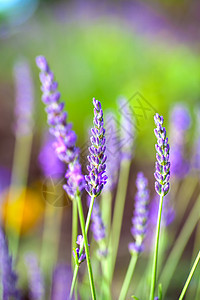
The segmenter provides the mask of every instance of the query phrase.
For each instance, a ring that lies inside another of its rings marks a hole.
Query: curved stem
[[[122,287],[119,298],[119,300],[123,300],[126,299],[126,295],[127,295],[131,280],[133,276],[134,271],[138,257],[138,253],[134,252],[136,253],[133,253],[128,267],[124,281]]]
[[[161,216],[162,212],[163,200],[164,196],[160,196],[159,210],[158,214],[157,223],[156,235],[155,244],[154,256],[153,263],[152,273],[151,282],[150,299],[150,300],[154,300],[154,295],[156,282],[157,268],[158,252],[159,240],[160,234]]]
[[[180,296],[179,299],[180,300],[182,300],[186,292],[192,278],[197,266],[200,259],[200,251],[199,251],[194,263],[190,272],[187,279],[182,291]]]

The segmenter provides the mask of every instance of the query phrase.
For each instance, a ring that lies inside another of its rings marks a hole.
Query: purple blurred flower
[[[164,118],[157,113],[154,117],[154,120],[157,127],[154,131],[155,135],[157,139],[157,143],[155,146],[157,152],[156,155],[157,160],[156,165],[156,170],[154,174],[156,180],[155,185],[155,189],[158,194],[163,196],[167,194],[169,190],[170,167],[169,156],[169,152],[170,148],[168,143],[168,139],[166,136],[166,131],[163,125]]]
[[[170,142],[171,148],[170,152],[171,170],[171,174],[176,177],[181,178],[185,177],[188,173],[190,168],[189,159],[188,161],[185,157],[185,152],[186,134],[190,126],[191,121],[188,109],[182,104],[176,104],[171,112],[170,121],[171,126],[170,131],[170,138],[171,144]]]
[[[99,196],[107,180],[107,176],[105,175],[106,163],[105,165],[106,159],[105,151],[106,149],[105,142],[106,142],[104,125],[103,114],[100,102],[93,97],[94,113],[94,121],[93,119],[94,128],[91,129],[92,134],[91,141],[92,145],[93,146],[89,147],[90,154],[88,157],[89,164],[87,168],[90,174],[85,176],[86,183],[86,190],[90,196]]]
[[[44,144],[43,144],[38,158],[40,166],[44,175],[44,176],[48,177],[49,176],[62,176],[60,175],[64,173],[64,164],[60,161],[55,153],[55,152],[52,145],[53,143],[53,139],[51,136],[47,135],[46,135],[44,139]]]
[[[131,160],[133,156],[134,147],[135,127],[135,122],[133,112],[131,107],[127,100],[124,98],[120,98],[119,101],[119,108],[121,116],[121,119],[120,124],[121,122],[120,131],[120,142],[121,156],[121,160]]]
[[[28,273],[29,282],[29,286],[30,296],[32,300],[40,300],[44,299],[45,294],[44,281],[42,276],[41,271],[39,268],[37,257],[33,254],[28,254],[27,256],[26,254],[25,260]]]
[[[70,299],[70,288],[72,280],[72,272],[70,267],[66,265],[58,265],[55,269],[53,273],[52,283],[52,287],[51,300],[66,300]],[[73,297],[72,297],[72,300],[75,298]]]
[[[46,110],[48,117],[48,123],[50,127],[50,133],[56,137],[56,141],[54,145],[55,150],[59,159],[64,162],[69,164],[69,168],[66,173],[67,184],[64,185],[64,188],[71,198],[75,198],[76,194],[80,193],[84,190],[85,184],[84,176],[82,175],[81,168],[79,161],[79,149],[75,146],[77,137],[75,133],[72,129],[72,125],[67,123],[67,113],[63,111],[64,107],[64,103],[59,102],[60,98],[60,94],[57,90],[58,84],[54,80],[54,76],[49,67],[46,60],[44,56],[40,56],[36,58],[36,62],[41,71],[40,76],[40,80],[42,84],[41,88],[43,93],[42,100],[46,105]]]
[[[107,178],[107,183],[105,186],[105,190],[109,190],[110,191],[114,189],[117,183],[119,166],[120,166],[120,146],[117,134],[117,130],[116,121],[115,117],[113,113],[107,113],[105,119],[105,123],[106,133],[105,131],[106,141],[107,145],[105,153],[107,157],[107,164],[106,162],[107,167],[106,168],[107,174],[108,180]]]
[[[105,238],[106,234],[105,231],[105,227],[102,220],[101,213],[99,205],[97,201],[94,201],[93,208],[91,216],[92,223],[91,225],[91,229],[93,233],[94,239],[98,242]],[[88,208],[90,205],[91,197],[88,195],[87,202]]]
[[[15,299],[20,299],[20,296],[19,291],[16,286],[17,284],[17,276],[13,269],[12,262],[12,258],[13,257],[9,256],[9,252],[7,242],[5,238],[5,236],[1,228],[0,229],[0,296],[2,300],[9,300],[11,296]]]
[[[165,200],[163,203],[162,218],[161,222],[161,226],[167,227],[168,226],[174,221],[175,217],[175,211],[173,207],[172,207],[170,203],[170,199],[167,194],[166,198],[165,196]],[[151,226],[151,223],[154,229],[157,223],[157,219],[159,206],[159,198],[157,194],[155,194],[155,196],[153,199],[153,200],[150,205],[149,214],[149,226]]]
[[[148,215],[149,194],[148,185],[148,181],[144,176],[142,172],[139,172],[137,176],[136,183],[137,189],[137,193],[135,199],[135,206],[134,215],[132,219],[132,225],[131,232],[134,238],[134,242],[130,243],[129,244],[129,251],[131,252],[135,252],[139,253],[139,252],[143,251],[143,242],[146,231],[146,227]]]
[[[31,133],[33,126],[33,105],[34,99],[33,84],[29,65],[24,59],[24,61],[18,62],[15,66],[14,70],[15,86],[16,93],[15,116],[16,121],[15,126],[15,133],[18,135],[27,135]]]

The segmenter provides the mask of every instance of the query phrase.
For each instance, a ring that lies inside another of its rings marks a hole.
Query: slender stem
[[[77,201],[72,201],[72,243],[71,247],[72,247],[71,253],[73,253],[73,247],[74,249],[76,245],[76,241],[78,233],[78,214],[77,205]],[[73,270],[74,268],[74,259],[72,255],[71,257],[71,264]]]
[[[177,266],[182,254],[185,247],[200,217],[200,196],[199,196],[188,217],[183,227],[169,256],[166,262],[160,277],[160,282],[163,283],[163,296],[164,296],[166,292],[173,275],[174,272]]]
[[[200,298],[200,277],[199,275],[198,282],[196,293],[195,300],[199,300]]]
[[[197,266],[200,259],[200,251],[199,251],[194,263],[190,272],[187,279],[182,291],[180,296],[179,299],[180,300],[182,300],[186,292],[192,278]]]
[[[119,181],[117,189],[117,193],[115,203],[114,211],[113,216],[113,220],[111,230],[111,234],[109,242],[108,251],[108,256],[109,272],[110,282],[112,282],[113,274],[114,272],[117,255],[122,224],[123,215],[125,202],[128,183],[129,174],[131,162],[130,160],[124,160],[121,164],[119,177]]]
[[[79,218],[84,241],[86,257],[88,269],[89,278],[91,290],[92,295],[92,299],[94,300],[96,299],[96,295],[94,283],[92,269],[91,265],[89,249],[87,236],[85,224],[83,211],[82,204],[80,196],[77,196],[76,199],[78,207]],[[91,213],[90,216],[91,218]],[[88,226],[89,228],[89,223]],[[73,294],[73,291],[72,292]]]
[[[90,204],[89,208],[86,221],[85,230],[87,236],[87,234],[89,228],[91,217],[93,207],[95,198],[97,197],[94,196],[92,197],[91,198]],[[73,292],[75,285],[78,273],[79,266],[77,265],[76,265],[74,270],[72,282],[71,286],[70,297],[72,297]],[[83,243],[82,244],[80,248],[79,255],[81,256],[82,253],[84,248],[85,242]],[[80,219],[80,216],[79,217]]]
[[[152,271],[151,284],[150,296],[150,300],[154,300],[154,296],[156,281],[157,270],[158,252],[159,242],[160,232],[161,218],[162,212],[163,200],[164,196],[160,196],[159,210],[158,214],[157,223],[156,235],[155,244],[154,256],[153,263]]]
[[[127,295],[131,280],[133,276],[134,271],[138,257],[138,253],[134,252],[136,253],[133,253],[128,267],[124,281],[122,287],[119,298],[119,300],[124,300],[126,299],[126,295]]]

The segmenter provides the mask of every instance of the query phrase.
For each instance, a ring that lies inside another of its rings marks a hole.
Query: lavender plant
[[[26,265],[28,273],[29,283],[29,290],[30,298],[33,300],[40,300],[44,299],[45,295],[45,287],[43,277],[40,269],[38,263],[37,257],[33,254],[27,254],[25,258]]]
[[[0,228],[0,279],[0,294],[1,292],[0,298],[3,300],[9,300],[12,296],[15,300],[20,299],[20,293],[17,287],[17,275],[13,269],[13,265],[12,258],[9,254],[9,252],[7,242],[4,234],[2,229]]]
[[[155,242],[155,246],[153,263],[152,272],[151,287],[150,296],[150,300],[154,300],[155,287],[156,283],[157,262],[160,231],[161,219],[163,200],[164,196],[168,193],[169,189],[170,167],[169,156],[169,152],[170,148],[168,143],[168,139],[166,136],[166,130],[163,126],[164,118],[157,113],[154,117],[155,125],[156,123],[156,128],[154,132],[157,139],[157,143],[155,147],[157,152],[156,155],[157,160],[156,165],[156,170],[154,174],[156,180],[155,185],[155,189],[159,196],[160,194],[160,201],[158,214],[157,221],[157,225]]]
[[[90,257],[87,238],[87,234],[85,230],[85,225],[82,205],[80,196],[85,187],[85,181],[81,171],[81,167],[79,161],[79,149],[75,146],[76,140],[76,135],[72,129],[71,124],[68,124],[66,120],[67,114],[63,111],[64,107],[64,103],[59,102],[60,98],[60,94],[57,90],[58,84],[54,80],[54,76],[49,67],[46,60],[44,56],[39,56],[36,58],[36,62],[41,71],[40,78],[42,85],[43,96],[42,97],[43,102],[46,104],[46,110],[48,117],[48,123],[50,126],[50,133],[56,137],[56,141],[54,145],[57,154],[60,160],[65,162],[69,164],[68,169],[65,176],[67,180],[67,182],[63,187],[69,194],[73,200],[73,215],[75,218],[74,227],[77,228],[77,219],[76,215],[77,207],[78,206],[79,217],[81,225],[81,228],[84,240],[87,262],[91,288],[92,295],[93,299],[96,299],[95,287],[94,286],[92,270],[90,261]],[[74,230],[72,242],[72,246],[74,244],[73,240],[77,230]]]
[[[126,299],[126,297],[128,290],[133,274],[138,257],[138,254],[143,251],[143,242],[147,228],[148,210],[149,199],[148,180],[144,176],[141,171],[137,176],[136,183],[137,189],[137,193],[135,199],[135,206],[134,215],[132,219],[132,225],[131,232],[134,238],[133,242],[129,243],[129,250],[131,254],[131,258],[126,274],[122,287],[119,298],[121,300]]]

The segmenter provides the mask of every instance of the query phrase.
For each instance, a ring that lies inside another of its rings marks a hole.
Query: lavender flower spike
[[[75,297],[70,298],[70,284],[72,280],[72,273],[71,268],[67,265],[62,265],[63,264],[56,266],[56,267],[53,273],[52,284],[51,300],[65,300],[69,299],[73,300],[74,298]]]
[[[3,232],[1,228],[0,229],[0,296],[2,300],[8,300],[12,297],[15,299],[20,299],[20,296],[19,291],[16,286],[17,282],[17,276],[15,272],[13,271],[12,262],[12,258],[9,254],[7,243]]]
[[[137,189],[137,193],[135,199],[135,208],[134,215],[132,219],[132,225],[131,232],[133,236],[135,241],[129,244],[129,251],[138,253],[142,251],[143,251],[143,242],[146,231],[147,224],[148,210],[149,198],[148,181],[144,176],[142,172],[139,172],[137,176],[136,183]]]
[[[69,162],[69,169],[66,174],[67,183],[63,187],[72,199],[79,193],[80,193],[84,190],[85,184],[84,176],[82,175],[81,168],[79,161],[79,149],[75,146],[77,137],[75,133],[72,129],[72,125],[67,122],[67,113],[63,111],[64,107],[64,103],[59,102],[60,98],[60,94],[57,90],[58,84],[54,80],[54,76],[49,67],[46,60],[44,56],[40,56],[36,58],[36,62],[41,71],[40,75],[40,79],[42,84],[42,88],[43,94],[42,99],[46,106],[46,110],[48,117],[48,123],[50,127],[50,133],[55,136],[57,140],[54,144],[55,150],[59,159],[64,162],[68,164]]]
[[[155,134],[157,138],[157,143],[155,146],[157,152],[156,156],[157,160],[156,165],[156,170],[154,174],[156,180],[155,185],[155,189],[157,193],[161,196],[165,196],[168,193],[169,189],[170,168],[169,156],[169,152],[170,148],[168,143],[168,139],[166,136],[166,129],[162,126],[164,121],[163,116],[160,116],[157,112],[155,116],[154,115],[154,120],[157,127],[154,131]]]
[[[106,141],[105,136],[104,122],[103,117],[103,113],[100,102],[93,97],[94,111],[94,121],[93,119],[94,128],[91,129],[92,135],[91,140],[92,146],[89,148],[90,154],[88,158],[90,165],[86,166],[90,174],[85,176],[86,183],[86,190],[90,196],[98,196],[101,192],[103,188],[106,183],[107,177],[105,174],[106,165],[105,163],[107,158],[105,154],[106,147],[105,144]]]
[[[26,263],[27,267],[28,274],[29,280],[29,284],[30,296],[32,300],[40,300],[44,299],[45,294],[43,277],[42,276],[40,269],[39,269],[37,257],[33,254],[28,254],[25,258]]]
[[[48,123],[50,127],[50,133],[56,137],[57,141],[54,145],[55,146],[55,150],[60,160],[66,162],[64,163],[69,163],[73,161],[79,152],[75,145],[77,137],[74,131],[72,131],[72,125],[67,123],[67,113],[63,111],[64,107],[64,102],[59,102],[60,98],[60,94],[57,90],[58,84],[54,80],[54,74],[50,70],[46,60],[44,56],[40,56],[36,58],[36,62],[41,71],[40,76],[40,80],[42,84],[41,89],[43,93],[42,100],[46,106],[46,110],[48,117]]]

